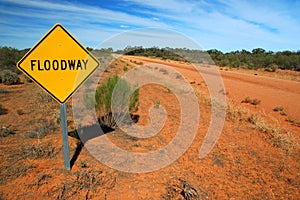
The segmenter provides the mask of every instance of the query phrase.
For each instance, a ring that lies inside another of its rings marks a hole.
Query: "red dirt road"
[[[274,113],[273,109],[278,106],[282,106],[288,113],[288,115],[299,120],[300,116],[300,106],[299,102],[300,96],[300,82],[286,80],[263,76],[259,76],[252,74],[248,74],[230,71],[220,71],[227,93],[227,97],[236,101],[240,102],[247,97],[260,100],[259,108],[264,112],[269,113]],[[197,71],[193,66],[186,64],[175,63],[146,58],[137,58],[145,64],[150,62],[155,63],[164,64],[173,67],[178,71],[184,75],[184,76],[197,82],[202,81],[201,77],[200,77],[195,73],[189,73],[192,71]],[[198,67],[201,74],[213,74],[217,75],[214,70],[206,67]]]

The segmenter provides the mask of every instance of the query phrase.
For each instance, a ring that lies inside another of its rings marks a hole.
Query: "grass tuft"
[[[167,200],[176,199],[181,199],[188,200],[199,199],[199,194],[196,188],[187,181],[181,178],[172,178],[167,184],[167,190],[168,194],[163,196],[163,199],[169,199]]]
[[[235,122],[238,121],[242,120],[246,114],[248,114],[249,111],[244,107],[240,106],[237,106],[237,107],[233,105],[234,104],[229,102],[227,105],[226,116],[226,120]]]
[[[294,138],[290,132],[284,133],[283,133],[279,127],[276,127],[272,126],[264,121],[259,115],[252,114],[248,119],[248,122],[252,124],[254,129],[255,129],[267,134],[267,135],[270,139],[273,145],[274,146],[286,151],[286,152],[291,153],[294,148],[297,144]]]
[[[294,118],[290,117],[289,117],[285,120],[291,123],[293,125],[300,127],[300,121]]]
[[[249,103],[253,105],[259,105],[261,102],[261,100],[257,99],[251,99],[250,97],[246,97],[245,99],[240,102],[243,103]]]
[[[283,111],[285,109],[281,106],[276,106],[273,110],[273,111],[278,112],[279,111]]]
[[[22,157],[23,155],[24,159],[40,159],[51,158],[55,156],[56,154],[55,147],[54,147],[50,144],[43,145],[39,144],[32,144],[30,145],[29,145],[21,147]]]

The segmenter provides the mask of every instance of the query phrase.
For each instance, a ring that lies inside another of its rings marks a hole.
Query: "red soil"
[[[132,61],[140,61],[144,64],[151,63],[165,64],[172,67],[182,74],[191,84],[196,92],[200,106],[201,118],[196,136],[190,147],[178,160],[166,167],[153,172],[143,173],[129,173],[118,171],[99,162],[89,153],[85,147],[81,148],[77,139],[69,137],[71,158],[78,152],[72,171],[64,170],[61,135],[59,125],[50,133],[41,139],[29,138],[26,134],[40,126],[48,126],[42,119],[54,120],[59,107],[56,102],[48,102],[40,98],[40,90],[35,84],[30,83],[14,86],[5,86],[0,83],[0,89],[4,89],[8,92],[0,94],[1,105],[7,110],[7,114],[0,115],[0,125],[15,130],[15,134],[7,137],[0,137],[0,156],[1,160],[0,193],[2,199],[156,199],[184,199],[184,194],[196,190],[200,199],[300,199],[300,173],[299,128],[296,123],[300,118],[300,83],[296,82],[267,77],[228,71],[221,71],[227,94],[227,100],[237,108],[244,107],[250,110],[246,113],[226,120],[224,128],[214,149],[203,159],[198,158],[199,148],[203,142],[210,120],[210,106],[207,89],[201,76],[190,65],[176,62],[155,60],[147,58],[123,57],[123,62],[117,60],[119,68],[114,70],[122,73],[122,65],[129,64],[130,68],[137,66]],[[139,124],[149,124],[148,110],[158,102],[166,109],[168,118],[162,130],[156,135],[148,139],[135,139],[118,130],[105,134],[109,139],[120,148],[135,152],[143,152],[154,151],[163,147],[172,140],[180,123],[180,108],[174,95],[163,86],[153,85],[148,85],[140,88],[140,107],[137,113],[140,117]],[[276,146],[273,138],[261,131],[254,129],[247,119],[251,115],[261,114],[263,119],[273,126],[279,126],[283,135],[289,131],[294,143],[283,143],[290,146]],[[43,147],[53,147],[54,151],[44,158],[32,158],[26,154],[26,148],[33,144]],[[248,96],[252,99],[258,99],[262,102],[256,106],[240,102]],[[287,110],[287,116],[281,115],[272,109],[277,106],[281,106]],[[68,107],[69,132],[74,129],[71,111]],[[201,73],[211,73],[208,68],[201,68]],[[294,119],[294,123],[285,120],[290,117]]]

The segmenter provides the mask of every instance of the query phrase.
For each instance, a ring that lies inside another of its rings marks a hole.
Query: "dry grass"
[[[41,124],[35,130],[31,130],[26,133],[25,136],[31,138],[42,138],[50,134],[56,133],[55,132],[59,127],[59,125],[58,124],[54,122],[54,120],[41,119],[37,121]]]
[[[236,106],[232,103],[234,102],[228,102],[227,105],[226,116],[226,120],[229,121],[235,122],[243,120],[243,119],[249,112],[250,111],[246,108],[242,106]]]
[[[19,161],[16,162],[8,164],[10,165],[2,166],[0,169],[1,173],[0,174],[0,185],[2,185],[9,181],[13,180],[17,178],[25,176],[26,174],[35,168],[35,166],[31,164],[27,164],[23,162]]]
[[[51,191],[50,192],[55,199],[70,199],[77,195],[78,194],[83,195],[81,194],[85,194],[86,199],[91,199],[96,195],[103,193],[107,189],[112,189],[115,185],[116,180],[114,176],[107,174],[100,170],[81,170],[69,174],[67,179],[66,180]]]
[[[21,148],[21,156],[25,159],[42,159],[51,158],[55,156],[57,152],[56,151],[55,146],[54,148],[51,144],[47,144],[43,145],[39,143],[38,144],[34,144],[23,146]]]
[[[284,132],[277,126],[273,126],[265,122],[260,115],[256,114],[252,114],[248,119],[248,122],[252,124],[252,128],[253,128],[267,134],[267,135],[270,139],[273,145],[274,146],[284,150],[289,153],[292,152],[295,147],[299,146],[295,141],[295,139],[291,133],[289,132]]]
[[[300,127],[300,121],[292,117],[289,117],[285,120],[291,123],[293,125]]]
[[[287,116],[288,114],[287,110],[283,107],[281,106],[276,106],[273,110],[274,112],[278,112],[281,114],[279,115]]]
[[[259,105],[261,102],[261,100],[257,99],[251,99],[250,97],[246,97],[245,99],[240,102],[243,103],[249,103],[253,105]]]
[[[182,199],[187,200],[200,199],[199,194],[196,188],[190,184],[190,183],[185,180],[181,178],[172,178],[167,184],[167,195],[162,196],[163,199],[169,199],[167,200],[176,199]],[[207,196],[205,197],[209,196],[204,192],[204,195],[202,195],[203,192],[201,191],[201,196]]]
[[[285,109],[281,106],[276,106],[273,110],[273,111],[278,112],[279,111],[283,111]]]
[[[279,126],[280,125],[272,125],[268,123],[263,119],[261,115],[256,113],[249,115],[250,114],[248,109],[242,106],[236,105],[235,106],[233,102],[228,102],[227,106],[226,119],[227,121],[238,122],[246,121],[252,124],[251,128],[255,129],[267,134],[267,135],[270,139],[272,145],[276,147],[286,151],[287,153],[294,152],[292,151],[300,145],[295,142],[296,141],[292,133],[287,131],[282,130]],[[288,121],[293,124],[297,125],[297,120],[295,120],[291,118],[290,118],[286,121]],[[277,107],[273,109],[278,111],[283,112],[285,108]],[[252,101],[250,98],[250,100],[246,98],[247,102]]]

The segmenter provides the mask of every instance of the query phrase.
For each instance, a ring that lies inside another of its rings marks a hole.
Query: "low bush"
[[[4,70],[1,74],[1,79],[4,84],[9,85],[16,84],[20,83],[20,79],[18,75],[18,74],[15,73],[9,70]]]
[[[227,105],[226,116],[226,120],[230,121],[237,122],[241,121],[246,115],[247,113],[248,115],[249,110],[247,110],[247,108],[240,106],[236,106],[232,104],[234,103],[230,102]]]
[[[245,99],[240,102],[243,103],[249,103],[253,105],[257,105],[261,103],[261,100],[257,99],[251,99],[250,97],[246,97]]]
[[[250,97],[246,97],[245,99],[240,102],[243,103],[250,103],[251,102],[251,98]]]
[[[95,95],[95,107],[99,114],[99,120],[100,124],[108,127],[115,128],[117,125],[117,121],[120,122],[124,119],[126,111],[126,109],[129,109],[129,112],[132,113],[137,111],[139,104],[138,100],[139,96],[139,92],[138,89],[133,91],[132,90],[129,83],[125,80],[119,78],[116,74],[107,78],[97,89]],[[111,108],[113,95],[119,98],[115,98],[113,104],[114,108],[117,109],[118,115],[118,119],[112,116],[112,112]],[[114,90],[117,85],[118,88],[115,92]],[[131,94],[131,96],[127,95]]]
[[[54,147],[50,144],[43,145],[41,144],[30,144],[32,145],[23,146],[21,147],[22,155],[24,158],[29,159],[40,159],[51,158],[55,156],[57,152],[56,153],[55,147]]]
[[[253,105],[257,105],[261,103],[261,100],[255,99],[253,99],[251,103]]]
[[[289,116],[286,120],[286,121],[291,123],[293,125],[300,127],[300,121],[296,119]]]
[[[287,116],[288,114],[287,110],[285,109],[281,106],[276,106],[273,110],[273,111],[281,113],[280,114],[280,115]]]
[[[278,112],[279,111],[283,111],[285,109],[281,106],[278,106],[274,108],[273,111]]]
[[[292,152],[296,145],[297,146],[298,145],[295,140],[294,136],[290,133],[288,132],[284,133],[279,127],[275,127],[265,122],[259,115],[255,115],[253,114],[248,118],[248,122],[254,126],[251,127],[262,132],[266,134],[270,139],[273,146],[277,147],[289,153]]]
[[[164,74],[168,74],[168,71],[165,69],[162,68],[158,70],[160,71],[158,72],[162,72]]]
[[[178,74],[176,74],[176,79],[178,79],[182,80],[183,79],[182,75]]]
[[[278,70],[278,65],[274,64],[272,64],[265,68],[265,71],[270,72],[276,72],[277,68]]]

